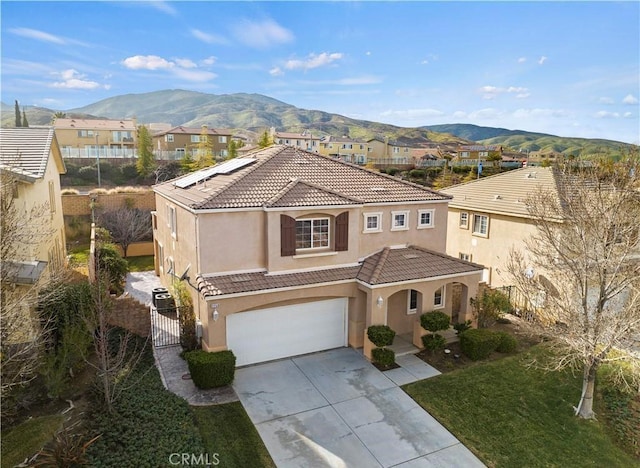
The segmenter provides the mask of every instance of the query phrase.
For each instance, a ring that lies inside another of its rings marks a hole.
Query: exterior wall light
[[[211,306],[213,310],[212,313],[212,318],[214,322],[218,320],[219,316],[218,308],[218,304],[212,304]]]
[[[384,302],[384,298],[383,300],[382,296],[379,296],[376,302],[378,307],[381,308]]]

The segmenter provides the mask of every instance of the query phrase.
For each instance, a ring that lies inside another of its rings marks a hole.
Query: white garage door
[[[226,318],[227,340],[228,348],[233,351],[237,358],[236,365],[240,366],[339,347],[347,346],[347,298],[341,298],[244,312],[231,315]]]

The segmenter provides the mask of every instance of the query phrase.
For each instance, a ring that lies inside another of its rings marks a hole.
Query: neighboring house
[[[279,145],[286,145],[314,152],[319,152],[319,148],[322,137],[305,131],[301,133],[279,132],[272,127],[270,130],[270,134],[274,144]]]
[[[111,120],[107,119],[87,119],[57,118],[53,124],[62,155],[66,158],[95,158],[100,157],[111,158],[124,157],[131,158],[136,156],[137,140],[137,132],[136,119]]]
[[[345,137],[338,137],[328,136],[320,141],[319,150],[318,152],[323,155],[340,158],[347,162],[362,165],[367,164],[368,145],[364,140]]]
[[[66,260],[66,247],[60,185],[60,175],[66,172],[53,127],[31,128],[0,128],[0,170],[10,172],[14,181],[13,200],[14,206],[21,212],[25,212],[25,221],[41,223],[37,238],[24,240],[24,248],[18,249],[23,258],[7,259],[15,268],[15,284],[30,285],[37,283],[42,275],[46,275],[50,269],[63,266]],[[30,220],[29,215],[36,207],[40,207],[37,218]]]
[[[452,256],[484,265],[483,280],[492,287],[511,285],[506,269],[511,247],[525,251],[524,241],[537,231],[528,213],[525,202],[529,195],[541,188],[556,191],[556,184],[553,169],[537,167],[517,169],[444,189],[443,193],[453,196],[453,200],[449,203],[449,209],[446,252]]]
[[[230,130],[209,128],[205,124],[200,128],[195,128],[179,126],[156,133],[152,136],[154,153],[158,159],[182,159],[188,151],[194,158],[197,156],[198,146],[203,138],[207,137],[207,142],[212,151],[212,155],[217,159],[225,159],[228,155],[228,144],[232,136]]]
[[[238,366],[342,346],[363,347],[366,328],[373,324],[388,324],[399,334],[408,334],[416,345],[421,346],[419,316],[423,312],[439,309],[462,321],[471,318],[470,299],[475,296],[483,267],[445,255],[448,195],[329,157],[279,144],[155,186],[154,236],[156,252],[156,270],[166,287],[184,277],[191,287],[196,315],[203,328],[202,347],[209,351],[233,349]]]
[[[470,159],[483,160],[499,160],[502,158],[503,148],[499,145],[490,145],[486,146],[482,145],[463,145],[458,147],[457,158],[464,160]]]
[[[376,137],[367,140],[368,150],[368,162],[374,164],[378,168],[392,166],[398,167],[409,166],[413,166],[418,162],[422,161],[422,156],[418,157],[418,154],[424,155],[424,149],[419,146],[404,142],[380,137]]]

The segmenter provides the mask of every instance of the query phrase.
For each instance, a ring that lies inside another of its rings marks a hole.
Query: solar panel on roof
[[[255,162],[255,159],[251,158],[236,158],[209,168],[194,172],[175,182],[174,185],[180,188],[186,188],[190,186],[214,176],[217,174],[229,174],[234,171]]]

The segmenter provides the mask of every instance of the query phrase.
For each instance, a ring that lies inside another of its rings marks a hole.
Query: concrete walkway
[[[387,372],[381,373],[357,351],[349,348],[331,350],[237,369],[233,387],[278,467],[434,467],[480,467],[484,466],[473,454],[389,378]],[[403,369],[405,380],[418,380],[431,371],[411,359],[407,360]],[[414,355],[399,358],[414,358],[419,361]]]

